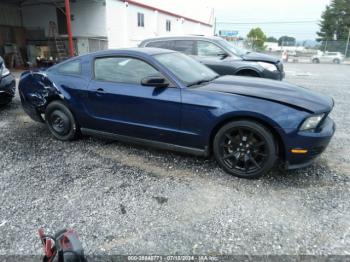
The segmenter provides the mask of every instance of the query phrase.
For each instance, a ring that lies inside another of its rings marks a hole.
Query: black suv
[[[189,36],[182,36],[178,37],[161,37],[146,39],[140,43],[139,47],[154,47],[168,49],[178,51],[191,56],[221,75],[235,75],[259,77],[268,78],[278,80],[282,80],[285,75],[282,62],[278,59],[272,56],[254,52],[250,52],[244,49],[232,45],[225,40],[219,37]]]
[[[5,63],[1,56],[0,57],[0,106],[6,105],[6,104],[10,103],[13,98],[15,94],[15,79],[8,69],[6,68]]]

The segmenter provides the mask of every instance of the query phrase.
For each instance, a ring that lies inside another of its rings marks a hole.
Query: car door
[[[224,57],[229,56],[227,52],[217,45],[211,42],[207,41],[198,40],[195,44],[197,57],[197,60],[210,68],[220,75],[230,75],[242,64],[241,61],[237,61],[231,60],[229,67],[225,62],[224,64]]]
[[[208,41],[207,41],[200,40],[196,41],[196,54],[199,60],[201,61],[205,61],[207,60],[221,62],[224,57],[228,56],[227,52],[217,45],[213,43]]]
[[[180,126],[180,118],[181,102],[180,89],[173,85],[166,88],[157,88],[150,86],[145,86],[141,85],[141,80],[145,77],[152,75],[163,75],[157,69],[140,58],[129,56],[114,56],[110,57],[98,57],[93,61],[94,67],[94,75],[89,85],[88,106],[89,114],[94,124],[93,128],[107,132],[128,136],[164,142],[168,143],[172,143],[176,140],[177,132]]]
[[[322,62],[327,63],[329,63],[331,61],[331,57],[330,53],[326,52],[322,57]]]

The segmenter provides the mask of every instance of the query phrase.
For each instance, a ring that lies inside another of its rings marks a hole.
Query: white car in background
[[[313,56],[312,57],[311,59],[312,63],[331,63],[340,64],[344,59],[345,58],[343,54],[339,52],[318,52],[318,54]]]

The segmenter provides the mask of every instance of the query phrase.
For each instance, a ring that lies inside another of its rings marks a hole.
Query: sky
[[[214,8],[217,21],[217,30],[227,30],[238,31],[240,36],[245,37],[251,28],[259,26],[264,31],[267,36],[273,36],[277,38],[283,35],[294,36],[298,41],[307,40],[313,40],[317,37],[316,33],[319,29],[318,24],[322,13],[331,0],[143,0],[143,2],[187,16],[206,22],[210,19],[212,7]]]
[[[238,31],[240,36],[245,37],[251,28],[259,26],[264,31],[267,36],[273,36],[277,38],[283,35],[293,36],[298,40],[313,40],[317,37],[316,33],[319,29],[318,24],[322,13],[331,0],[230,0],[217,0],[214,7],[217,21],[217,30],[222,29]]]

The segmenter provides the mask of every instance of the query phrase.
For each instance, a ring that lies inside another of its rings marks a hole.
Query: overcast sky
[[[205,22],[208,22],[212,8],[214,8],[218,23],[217,29],[223,29],[239,31],[239,35],[245,37],[251,28],[259,26],[269,36],[274,36],[277,38],[283,35],[293,36],[300,40],[314,40],[316,37],[316,33],[319,29],[318,22],[323,11],[330,0],[143,0],[143,2],[187,16],[195,18]],[[233,22],[233,24],[220,24],[220,22]],[[300,23],[279,23],[281,22],[302,22]]]
[[[239,35],[244,37],[252,27],[258,26],[269,36],[274,36],[278,38],[282,35],[295,36],[297,40],[316,39],[316,33],[319,29],[318,22],[323,11],[330,0],[217,0],[214,7],[216,12],[217,22],[232,22],[236,24],[217,24],[218,29],[222,29],[235,30],[239,31]],[[296,23],[282,23],[284,22],[298,22]],[[240,23],[247,23],[245,24],[238,24]]]

